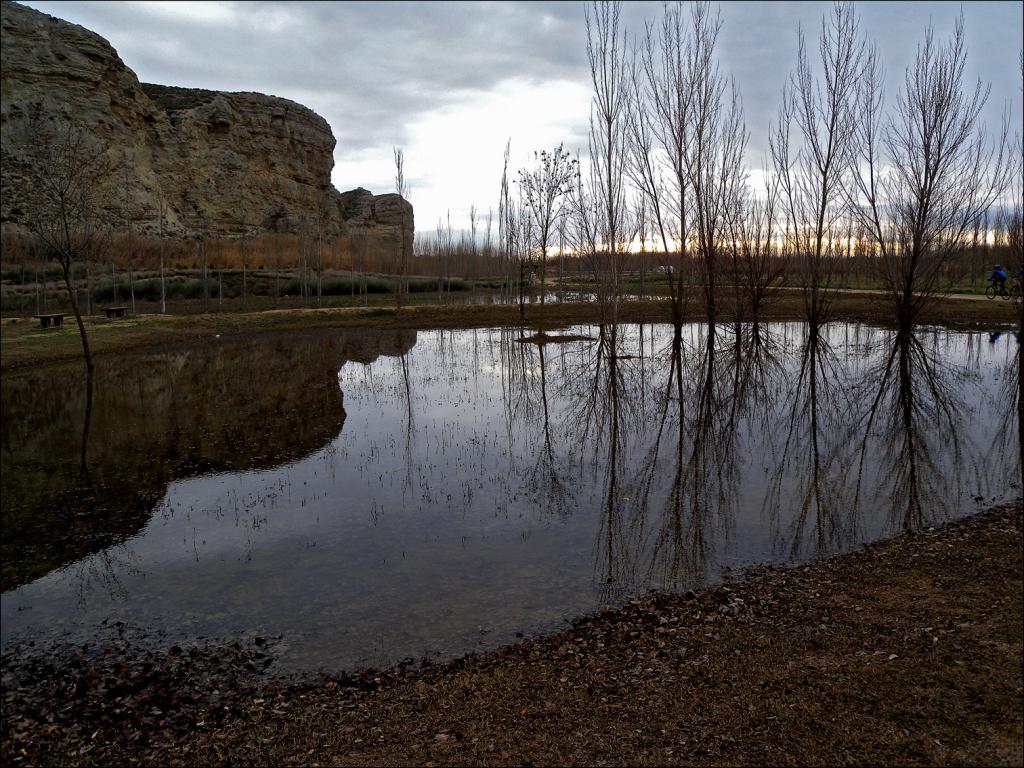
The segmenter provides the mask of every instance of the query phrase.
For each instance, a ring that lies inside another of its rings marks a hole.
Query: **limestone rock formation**
[[[89,30],[9,1],[2,4],[2,45],[0,49],[0,126],[4,154],[0,216],[4,228],[20,228],[27,219],[25,187],[33,176],[31,152],[33,118],[74,124],[104,145],[113,172],[106,206],[111,219],[152,234],[158,230],[161,199],[165,209],[164,230],[178,236],[251,234],[266,231],[295,231],[321,223],[328,235],[367,235],[389,249],[405,240],[410,247],[413,233],[412,205],[396,194],[375,195],[362,188],[340,193],[331,185],[335,139],[328,122],[311,110],[287,99],[255,93],[230,93],[141,83],[106,40]]]

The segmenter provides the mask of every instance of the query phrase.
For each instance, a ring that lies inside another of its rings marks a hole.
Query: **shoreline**
[[[1021,764],[1022,753],[1022,506],[1017,502],[931,529],[867,545],[854,552],[791,567],[755,566],[735,580],[686,594],[650,593],[623,606],[576,619],[564,630],[434,665],[405,665],[301,681],[256,675],[268,656],[264,641],[218,649],[177,649],[133,659],[130,652],[108,654],[106,666],[77,661],[27,690],[10,689],[14,678],[30,669],[5,659],[2,759],[5,763],[82,764],[135,761],[153,765],[234,762],[259,765],[417,763],[516,765],[529,763],[721,763],[891,761]],[[67,716],[70,705],[82,719]]]
[[[113,353],[144,351],[212,340],[216,336],[255,336],[274,332],[322,329],[375,328],[421,330],[520,327],[541,331],[600,320],[600,307],[594,303],[568,302],[527,306],[524,319],[520,319],[518,305],[414,305],[398,310],[387,306],[293,309],[174,315],[138,315],[119,320],[91,317],[86,320],[93,357],[99,359]],[[9,373],[28,367],[81,360],[81,343],[73,321],[59,329],[42,330],[32,318],[16,317],[0,321],[0,373]],[[1011,328],[1019,318],[1013,303],[980,301],[975,298],[944,297],[927,307],[919,319],[920,324],[959,327]],[[883,294],[846,292],[836,295],[830,320],[893,324],[889,304]],[[670,305],[664,301],[647,300],[622,302],[618,322],[671,322]],[[770,301],[760,317],[765,321],[799,321],[803,319],[800,296],[783,294]],[[702,302],[690,301],[683,321],[704,321]],[[726,309],[720,313],[719,322],[732,322],[736,317]]]

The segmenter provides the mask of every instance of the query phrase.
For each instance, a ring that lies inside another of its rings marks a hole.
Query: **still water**
[[[331,331],[230,340],[100,362],[92,389],[87,388],[78,365],[7,375],[2,381],[3,647],[27,640],[102,638],[114,621],[161,634],[164,642],[280,635],[278,667],[290,671],[337,670],[427,656],[437,659],[498,645],[648,589],[688,590],[751,564],[793,562],[853,549],[866,542],[959,517],[1021,495],[1020,434],[1016,417],[1019,353],[1016,337],[922,329],[908,335],[864,325],[832,324],[814,333],[801,323],[760,326],[578,326],[562,332],[577,339],[537,346],[516,329],[444,331]]]

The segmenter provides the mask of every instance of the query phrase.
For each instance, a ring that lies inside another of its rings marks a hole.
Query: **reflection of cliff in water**
[[[294,461],[320,448],[338,435],[346,418],[336,372],[347,361],[370,363],[381,355],[402,355],[416,345],[416,331],[318,333],[232,341],[172,352],[101,360],[94,376],[92,398],[78,364],[27,372],[3,379],[0,465],[3,475],[3,589],[8,590],[140,531],[171,481],[208,472],[260,469]]]

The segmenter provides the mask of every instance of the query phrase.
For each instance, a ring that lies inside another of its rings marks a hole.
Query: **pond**
[[[27,641],[102,639],[117,622],[166,642],[279,636],[277,668],[288,671],[341,670],[425,657],[436,660],[512,642],[520,635],[558,628],[570,618],[645,591],[693,589],[753,564],[794,562],[854,549],[861,544],[962,516],[1021,495],[1020,432],[1016,414],[1019,350],[1016,337],[926,329],[904,334],[866,325],[777,323],[755,326],[657,325],[576,326],[541,344],[521,341],[534,332],[515,329],[436,331],[319,331],[211,341],[161,352],[100,359],[91,389],[77,364],[4,375],[2,384],[3,648]]]

